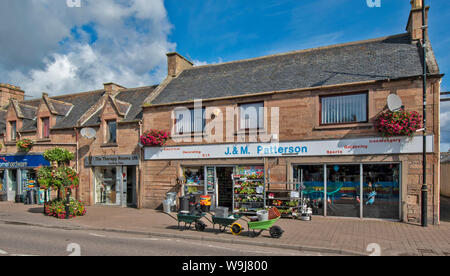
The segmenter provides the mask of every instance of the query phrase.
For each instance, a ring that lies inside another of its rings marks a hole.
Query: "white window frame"
[[[265,129],[264,116],[264,102],[256,102],[252,103],[239,104],[239,130],[243,131],[248,130],[261,130]],[[256,115],[256,123],[250,119]]]

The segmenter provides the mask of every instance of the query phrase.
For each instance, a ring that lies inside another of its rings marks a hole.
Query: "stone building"
[[[14,201],[16,195],[22,195],[27,184],[36,181],[36,167],[49,165],[42,155],[45,150],[56,147],[64,148],[74,153],[76,157],[71,165],[76,168],[80,176],[80,186],[75,195],[88,204],[97,204],[127,206],[138,206],[137,190],[140,182],[140,148],[138,144],[141,131],[142,102],[154,92],[156,86],[128,89],[113,83],[105,83],[104,89],[67,95],[51,97],[43,92],[41,99],[23,100],[23,92],[16,87],[8,85],[6,90],[1,90],[0,99],[8,98],[7,103],[0,110],[0,136],[3,146],[0,153],[0,173],[1,189],[7,200]],[[34,145],[28,153],[18,151],[16,141],[27,138],[31,139]],[[17,98],[12,93],[12,88],[22,97]]]
[[[210,194],[214,205],[228,207],[232,210],[251,211],[263,206],[261,197],[245,198],[245,203],[235,193],[254,178],[260,175],[266,190],[264,206],[277,205],[283,200],[277,192],[284,185],[292,185],[291,190],[297,189],[296,182],[305,185],[304,195],[314,207],[316,215],[390,219],[408,222],[420,222],[422,171],[422,133],[418,132],[413,138],[383,138],[373,125],[377,115],[387,110],[387,97],[393,93],[399,97],[405,110],[422,113],[422,94],[421,5],[414,1],[405,33],[369,40],[298,51],[233,62],[195,67],[178,53],[168,53],[168,76],[144,106],[143,130],[156,129],[173,132],[165,147],[144,147],[142,207],[153,208],[159,207],[167,192]],[[430,44],[427,44],[428,59],[427,112],[427,155],[428,213],[430,222],[439,224],[439,110],[440,82],[442,78]]]

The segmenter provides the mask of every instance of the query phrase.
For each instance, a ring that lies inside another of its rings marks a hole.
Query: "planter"
[[[140,144],[144,146],[155,147],[161,147],[165,145],[170,135],[170,133],[165,131],[159,130],[153,130],[155,129],[144,132],[143,134],[140,138]]]
[[[16,144],[18,151],[22,152],[26,152],[26,153],[30,151],[33,146],[33,141],[30,139],[23,139],[18,141],[17,140]]]
[[[417,130],[422,129],[422,116],[418,112],[414,111],[410,112],[405,110],[400,110],[395,112],[387,111],[382,113],[376,117],[374,125],[376,130],[382,134],[385,137],[404,136],[413,137]]]

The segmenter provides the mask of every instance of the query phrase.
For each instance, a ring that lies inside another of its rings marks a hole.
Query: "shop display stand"
[[[255,215],[258,210],[263,210],[265,207],[265,179],[263,176],[259,176],[233,175],[233,211],[248,215]]]
[[[295,216],[292,214],[297,214],[301,206],[302,198],[302,186],[300,182],[268,182],[267,185],[266,198],[267,208],[276,207],[280,212],[283,218],[292,218]]]

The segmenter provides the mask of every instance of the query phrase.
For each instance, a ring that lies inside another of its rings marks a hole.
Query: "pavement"
[[[326,254],[353,255],[414,256],[450,256],[450,221],[442,221],[439,226],[430,226],[426,228],[411,224],[393,221],[349,219],[345,218],[315,217],[310,221],[304,221],[289,219],[281,219],[277,223],[285,232],[280,239],[271,239],[268,231],[264,231],[260,236],[253,238],[248,236],[248,232],[244,232],[239,236],[234,236],[228,231],[224,233],[218,233],[212,229],[212,224],[206,220],[207,227],[204,232],[198,232],[193,229],[180,231],[177,226],[176,213],[169,215],[156,210],[93,206],[87,207],[87,215],[69,220],[61,220],[43,215],[43,206],[34,206],[4,202],[0,202],[0,222],[12,225],[26,225],[57,229],[101,231],[144,235],[152,237],[161,237],[200,241],[217,242],[239,246],[257,246]],[[450,201],[442,200],[444,210],[450,211]],[[246,229],[246,222],[238,221]]]

